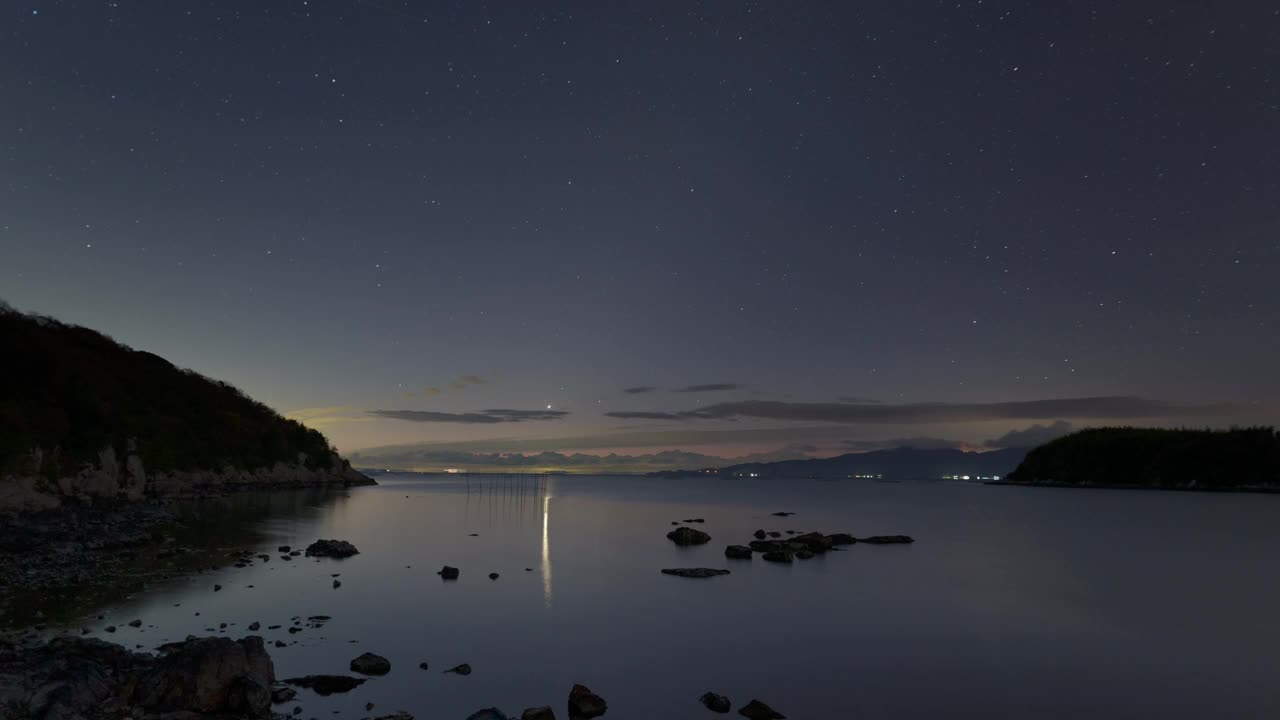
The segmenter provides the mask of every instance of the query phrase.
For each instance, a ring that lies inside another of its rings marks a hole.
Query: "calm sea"
[[[348,674],[348,661],[367,650],[389,658],[394,670],[347,694],[324,698],[300,690],[301,718],[358,718],[405,710],[420,718],[461,718],[490,705],[516,715],[525,707],[550,704],[562,718],[569,688],[581,682],[609,701],[609,718],[710,718],[697,697],[709,690],[728,695],[736,708],[755,697],[792,718],[1280,718],[1280,496],[1024,488],[936,482],[684,480],[608,477],[499,478],[393,475],[379,477],[381,485],[337,495],[245,496],[193,520],[193,532],[216,532],[219,511],[240,513],[226,546],[270,553],[272,560],[171,581],[74,622],[107,639],[147,648],[212,629],[239,638],[255,620],[267,638],[280,677],[317,673]],[[745,544],[756,529],[913,535],[909,546],[856,546],[788,566],[723,557],[725,544]],[[318,538],[348,539],[362,551],[349,560],[280,559],[276,546],[302,547]],[[704,517],[711,544],[683,549],[666,540],[671,521]],[[728,567],[731,575],[701,580],[664,576],[661,567]],[[324,626],[289,635],[292,617],[331,616]],[[461,568],[460,580],[447,582],[435,574],[445,563]],[[466,677],[442,672],[462,662],[474,668]]]

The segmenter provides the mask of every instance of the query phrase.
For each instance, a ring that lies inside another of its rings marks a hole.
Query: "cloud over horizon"
[[[900,404],[865,403],[806,403],[754,400],[719,403],[692,410],[669,412],[613,411],[604,414],[609,417],[624,419],[680,420],[755,418],[760,419],[851,424],[922,424],[975,422],[1009,420],[1045,420],[1065,417],[1107,419],[1173,418],[1229,414],[1241,408],[1233,403],[1179,403],[1128,396],[1100,396],[1094,397],[984,403],[922,403]]]
[[[746,387],[744,384],[736,383],[723,382],[716,383],[689,385],[681,388],[675,389],[671,392],[686,393],[717,392],[742,389]]]
[[[545,410],[488,409],[472,413],[457,413],[410,410],[368,410],[368,414],[376,417],[420,423],[447,423],[480,424],[510,423],[543,420],[558,420],[570,414],[569,411]]]

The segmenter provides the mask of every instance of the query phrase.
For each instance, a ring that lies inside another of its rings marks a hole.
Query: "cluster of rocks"
[[[0,647],[0,716],[7,718],[114,720],[184,716],[228,716],[240,718],[269,718],[275,669],[260,637],[252,636],[238,640],[222,637],[194,638],[161,646],[156,656],[132,652],[120,646],[93,639],[64,637],[35,648]]]
[[[753,699],[747,704],[740,708],[738,714],[753,720],[785,720],[785,716],[761,701]],[[732,709],[732,704],[728,697],[712,692],[706,692],[699,698],[700,702],[711,711],[721,714],[727,714]]]
[[[914,542],[913,538],[905,535],[871,536],[864,538],[857,538],[847,533],[826,534],[815,532],[800,534],[781,540],[781,533],[775,531],[767,533],[761,528],[754,533],[755,538],[747,546],[739,545],[728,545],[725,550],[726,557],[732,559],[751,559],[755,552],[761,553],[763,559],[771,562],[790,563],[795,559],[806,560],[846,545],[858,543],[877,544],[905,544]]]

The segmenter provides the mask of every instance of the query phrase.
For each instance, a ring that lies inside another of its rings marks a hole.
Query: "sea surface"
[[[1280,496],[1007,487],[965,483],[845,481],[382,475],[377,486],[330,495],[314,493],[237,497],[193,515],[189,531],[236,548],[268,553],[272,560],[171,580],[68,623],[105,639],[148,648],[192,634],[242,636],[259,621],[280,678],[316,673],[347,674],[349,661],[366,650],[389,658],[394,669],[348,694],[324,698],[299,690],[300,718],[362,718],[406,710],[421,720],[456,718],[493,705],[517,716],[523,708],[549,704],[562,719],[570,686],[584,683],[609,702],[608,718],[712,718],[697,700],[708,689],[729,696],[736,708],[757,697],[791,718],[1278,718],[1280,707]],[[899,546],[858,545],[790,565],[724,558],[726,544],[747,544],[756,529],[913,535],[915,544]],[[302,548],[319,537],[350,540],[361,553],[347,560],[280,559],[279,545]],[[665,537],[675,521],[693,518],[714,540],[703,547],[679,548]],[[661,567],[730,568],[731,575],[699,580],[661,575]],[[331,616],[323,626],[288,635],[294,617]],[[444,581],[436,573],[445,563],[461,569],[458,581]],[[463,662],[474,668],[469,677],[442,672]]]

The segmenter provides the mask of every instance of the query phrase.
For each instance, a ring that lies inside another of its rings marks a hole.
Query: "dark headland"
[[[1016,469],[996,484],[1076,487],[1217,491],[1280,492],[1280,434],[1270,427],[1224,430],[1206,430],[1115,427],[1083,430],[1047,443],[1031,451]]]
[[[120,578],[130,557],[150,554],[172,540],[173,501],[225,495],[238,490],[337,489],[374,483],[341,458],[321,433],[286,418],[227,384],[184,370],[153,354],[129,348],[93,330],[18,312],[0,303],[0,334],[6,351],[0,354],[0,625],[22,623],[26,612],[11,607],[15,596],[114,583]]]

